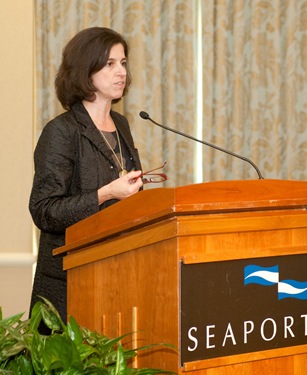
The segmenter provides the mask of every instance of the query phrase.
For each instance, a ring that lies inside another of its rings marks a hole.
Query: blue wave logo
[[[278,299],[290,298],[294,298],[303,300],[307,300],[307,282],[301,282],[293,280],[284,280],[278,283]]]
[[[267,268],[262,267],[254,265],[249,265],[245,267],[244,272],[244,285],[251,284],[258,284],[266,286],[274,285],[278,283],[279,281],[279,270],[278,266],[275,266]]]
[[[307,282],[302,282],[294,280],[279,280],[279,269],[278,265],[271,267],[263,267],[255,265],[249,265],[244,268],[244,285],[252,284],[256,284],[266,286],[278,285],[278,300],[286,298],[293,298],[303,300],[307,300]]]

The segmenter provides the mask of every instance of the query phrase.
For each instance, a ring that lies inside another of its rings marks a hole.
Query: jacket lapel
[[[82,103],[77,103],[73,105],[72,109],[75,115],[76,119],[82,126],[81,135],[85,137],[102,153],[103,153],[105,157],[109,159],[110,163],[114,164],[113,163],[113,158],[112,153],[104,141],[97,128],[94,124],[85,108]]]
[[[114,122],[121,137],[121,138],[124,142],[131,158],[133,159],[135,166],[136,169],[141,169],[141,165],[139,160],[139,156],[135,148],[134,142],[130,131],[129,125],[127,121],[124,117],[113,111],[111,111],[111,115]]]
[[[73,105],[72,110],[74,113],[76,120],[82,125],[82,129],[81,135],[86,137],[110,162],[110,163],[114,164],[112,151],[109,148],[104,141],[97,128],[91,119],[88,113],[82,103],[77,103]],[[139,157],[135,150],[132,137],[129,128],[128,123],[123,123],[123,118],[113,111],[111,111],[111,115],[117,129],[128,150],[136,165],[137,170],[141,168],[139,161]]]

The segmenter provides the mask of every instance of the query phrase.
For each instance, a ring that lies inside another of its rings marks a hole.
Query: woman
[[[58,310],[63,320],[66,321],[66,274],[62,268],[62,258],[52,257],[52,250],[65,244],[65,228],[119,201],[136,193],[142,188],[141,165],[126,118],[111,110],[111,105],[121,99],[127,92],[131,79],[128,63],[128,44],[121,35],[107,28],[93,27],[80,32],[68,43],[63,52],[62,60],[55,82],[57,96],[66,112],[55,118],[46,125],[40,137],[34,155],[35,173],[29,208],[34,222],[41,231],[37,265],[30,308],[42,296],[50,300]]]

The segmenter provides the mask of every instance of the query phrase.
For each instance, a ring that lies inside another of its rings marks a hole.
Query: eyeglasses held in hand
[[[143,184],[152,183],[160,183],[166,181],[168,178],[166,174],[164,173],[150,173],[163,168],[167,162],[165,161],[163,165],[159,167],[143,173],[138,177],[140,178],[141,176],[143,183]]]

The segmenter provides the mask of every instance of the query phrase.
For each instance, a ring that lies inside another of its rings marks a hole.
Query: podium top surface
[[[134,228],[146,225],[153,222],[178,215],[207,214],[234,212],[267,210],[302,209],[307,208],[307,182],[303,181],[275,180],[235,180],[233,181],[225,181],[209,182],[173,188],[159,188],[142,191],[103,210],[94,215],[75,224],[66,230],[66,245],[61,248],[54,250],[54,255],[63,253],[76,243],[86,241],[97,236],[107,237]]]

